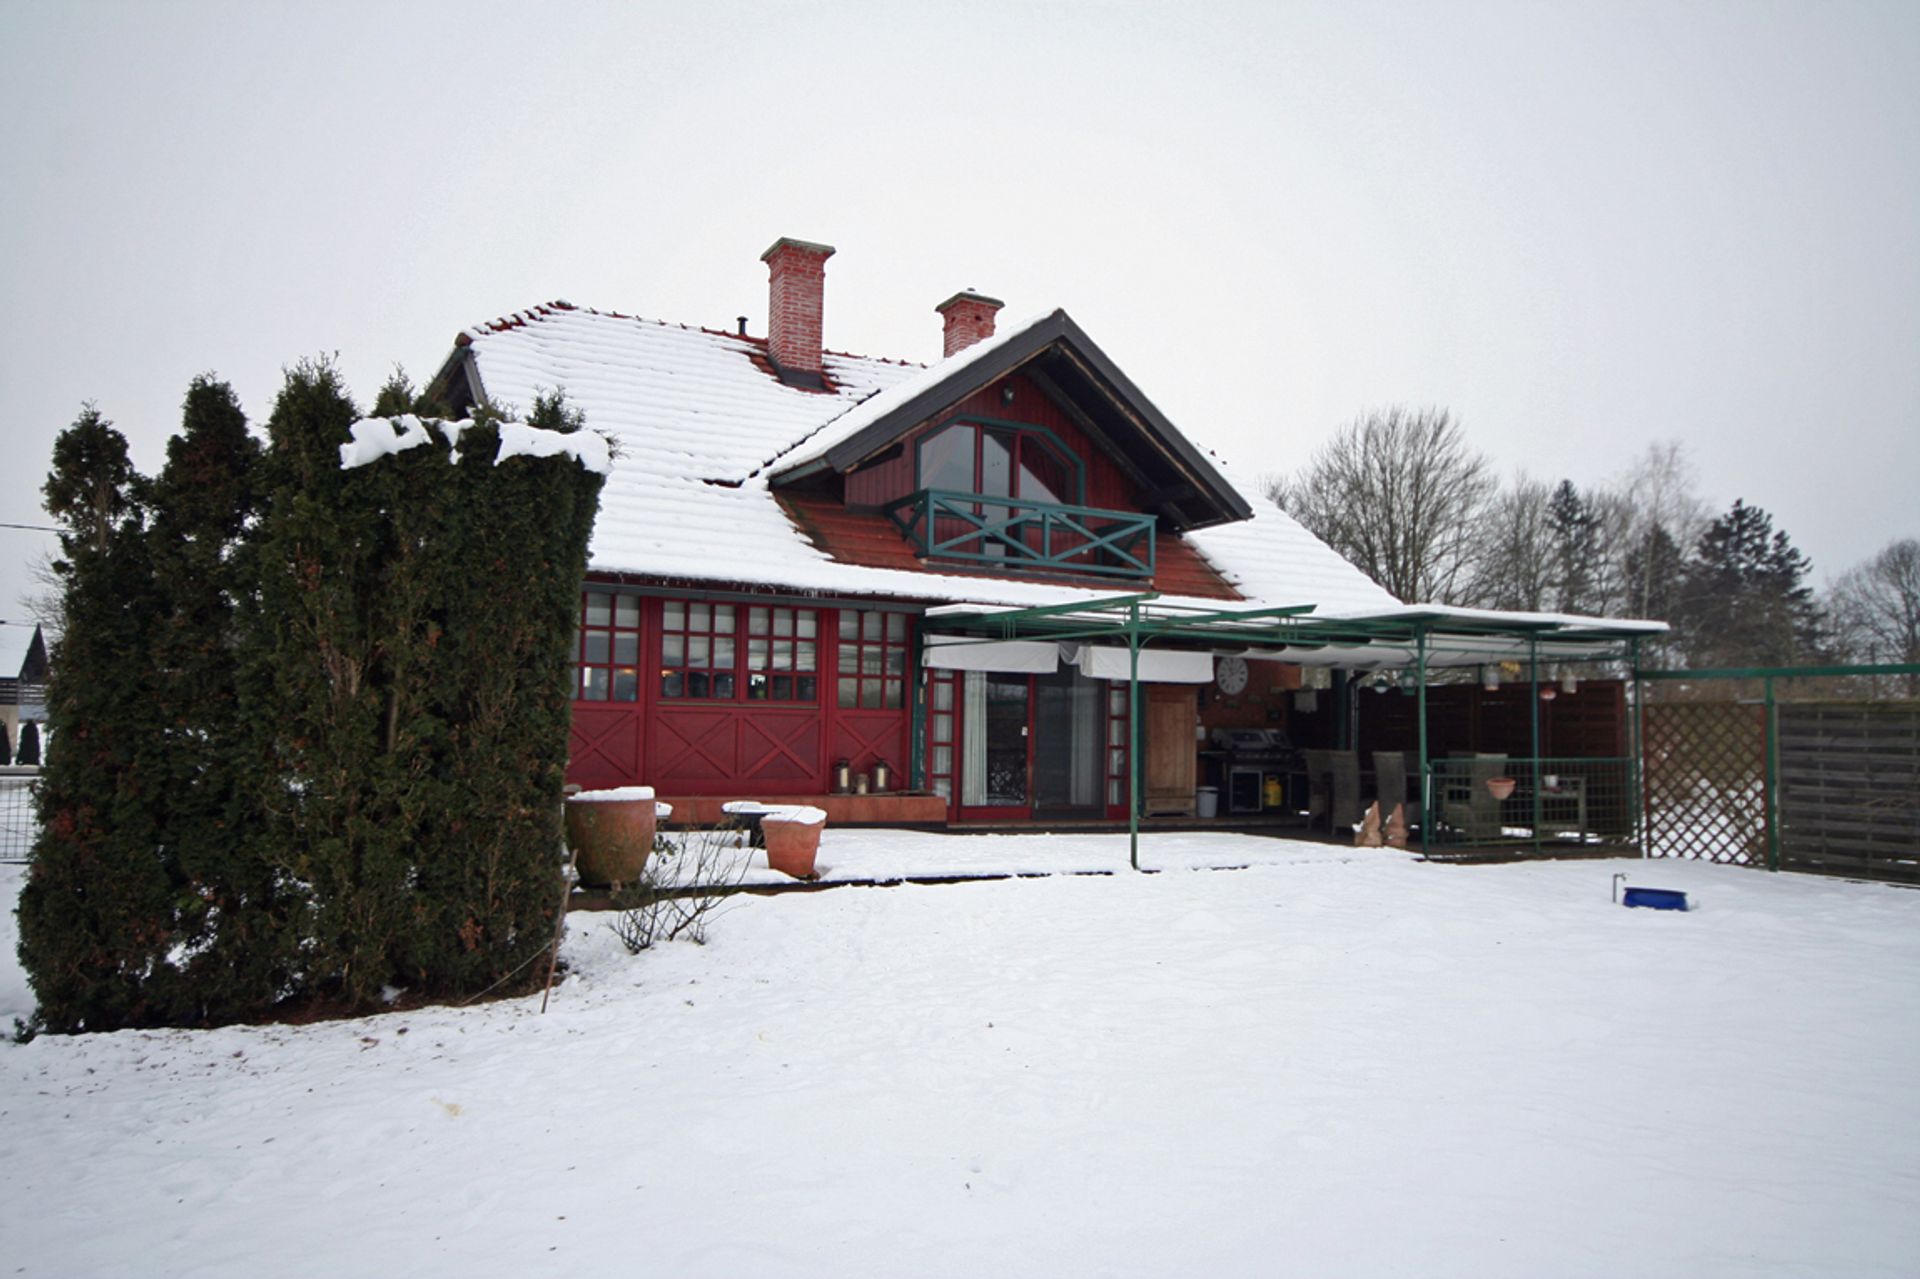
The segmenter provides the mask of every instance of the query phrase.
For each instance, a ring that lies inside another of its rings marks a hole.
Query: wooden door
[[[1197,718],[1197,687],[1190,685],[1147,685],[1144,689],[1145,713],[1145,813],[1193,815],[1195,808],[1197,749],[1194,729]]]

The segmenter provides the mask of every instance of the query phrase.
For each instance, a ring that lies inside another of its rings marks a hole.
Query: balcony
[[[909,495],[885,507],[885,512],[922,558],[993,566],[1005,571],[1089,574],[1123,578],[1150,578],[1155,572],[1155,516],[951,491],[927,489]]]

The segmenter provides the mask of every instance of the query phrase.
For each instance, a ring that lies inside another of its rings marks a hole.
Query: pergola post
[[[1529,665],[1531,674],[1530,703],[1532,769],[1531,793],[1532,797],[1532,813],[1530,823],[1532,841],[1537,854],[1541,849],[1540,829],[1541,811],[1540,781],[1541,777],[1541,738],[1540,711],[1541,701],[1538,674],[1538,639],[1529,635]]]
[[[1426,675],[1426,630],[1422,628],[1416,631],[1417,719],[1419,786],[1422,801],[1420,819],[1422,854],[1427,852],[1432,814],[1429,773],[1427,686]]]
[[[1131,869],[1140,870],[1138,854],[1139,821],[1141,808],[1141,776],[1140,753],[1142,738],[1138,670],[1140,642],[1139,625],[1139,601],[1129,603],[1126,631],[1129,653],[1129,736],[1128,762],[1129,782],[1128,806],[1129,822],[1129,857]]]

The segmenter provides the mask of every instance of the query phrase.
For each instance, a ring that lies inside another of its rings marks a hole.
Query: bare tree
[[[1482,513],[1496,486],[1485,458],[1468,447],[1457,422],[1445,408],[1410,409],[1396,406],[1363,414],[1313,455],[1302,471],[1270,481],[1266,491],[1281,507],[1401,601],[1409,602],[1466,602],[1472,595],[1472,572]]]
[[[1835,581],[1828,594],[1828,608],[1834,624],[1837,643],[1846,655],[1858,661],[1878,663],[1920,663],[1920,540],[1907,538],[1891,542],[1869,560],[1848,570]],[[1920,696],[1920,676],[1903,676],[1906,696]]]
[[[1637,617],[1657,616],[1669,584],[1660,579],[1673,568],[1663,550],[1669,545],[1684,549],[1695,545],[1709,522],[1708,510],[1695,491],[1695,472],[1683,445],[1676,441],[1654,442],[1622,473],[1602,507],[1610,576],[1614,579],[1607,603]]]
[[[1474,579],[1473,602],[1486,607],[1524,611],[1541,611],[1546,605],[1552,584],[1554,547],[1548,516],[1552,488],[1522,472],[1488,504]]]

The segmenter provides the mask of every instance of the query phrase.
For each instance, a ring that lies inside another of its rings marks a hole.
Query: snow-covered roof
[[[477,373],[476,391],[510,413],[527,411],[538,394],[559,389],[614,446],[615,458],[590,546],[590,567],[602,572],[727,581],[832,594],[1033,605],[1106,597],[1114,588],[1075,588],[1052,583],[869,567],[834,561],[804,538],[772,495],[768,475],[802,464],[1017,338],[1040,320],[1022,322],[933,366],[827,352],[823,362],[829,390],[813,391],[783,384],[766,366],[763,342],[736,335],[554,303],[469,329],[461,337]],[[1345,612],[1397,607],[1398,602],[1279,509],[1236,485],[1255,517],[1186,535],[1220,574],[1253,603],[1304,604]]]
[[[0,624],[0,679],[19,679],[27,662],[38,627],[31,623],[9,623]]]

